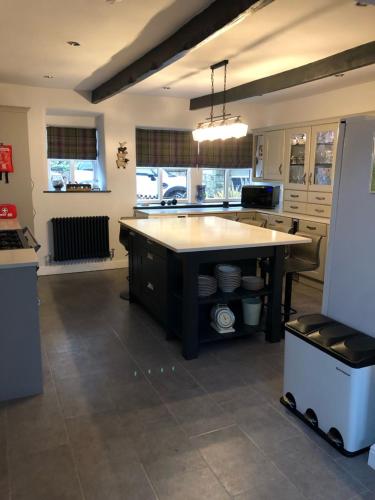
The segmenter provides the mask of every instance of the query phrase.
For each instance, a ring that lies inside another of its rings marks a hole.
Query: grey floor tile
[[[263,482],[259,481],[255,481],[251,489],[241,494],[234,496],[235,500],[305,500],[305,498],[299,490],[287,479],[281,476],[276,479],[269,480],[267,479]]]
[[[189,471],[169,476],[163,476],[156,478],[153,482],[160,500],[229,500],[230,497],[209,468],[204,469]]]
[[[84,376],[64,378],[56,382],[58,394],[65,417],[74,417],[82,415],[98,413],[115,409],[115,404],[110,396],[108,383],[106,378],[101,373]]]
[[[336,461],[346,472],[354,477],[367,487],[368,489],[372,491],[375,499],[375,470],[368,466],[368,451],[358,456],[349,458],[342,456],[338,455],[336,451],[337,460]]]
[[[303,436],[284,441],[282,449],[270,457],[277,466],[297,487],[308,499],[315,500],[348,500],[357,494],[369,491],[365,486],[346,472],[327,454],[310,440]]]
[[[226,427],[235,423],[233,416],[224,410],[207,394],[188,397],[180,400],[167,403],[168,410],[172,413],[183,428],[188,436],[194,436]]]
[[[202,455],[221,483],[230,494],[234,496],[252,489],[257,484],[263,485],[267,481],[280,480],[281,474],[277,469],[245,435],[240,429],[235,426],[229,428],[210,433],[193,439],[192,442],[200,451]]]
[[[103,414],[67,419],[68,430],[81,481],[86,498],[100,500],[104,499],[117,500],[129,498],[146,500],[154,498],[149,482],[134,447],[129,433],[122,425],[119,416],[115,413]]]
[[[128,413],[140,411],[159,411],[160,408],[164,409],[163,403],[157,393],[146,379],[141,375],[131,382],[119,383],[114,384],[109,387],[109,393],[116,406],[117,409],[123,413]]]
[[[7,429],[8,451],[10,458],[12,464],[17,461],[18,457],[30,453],[38,452],[56,448],[67,443],[67,437],[64,424],[64,421],[57,398],[56,393],[48,393],[43,395],[13,401],[8,403],[7,412]]]
[[[267,453],[271,453],[282,449],[282,443],[289,438],[300,435],[300,430],[268,404],[250,404],[234,413],[240,427],[263,452]]]
[[[82,497],[70,450],[67,446],[62,446],[51,450],[22,456],[12,465],[11,480],[12,500],[81,500]]]
[[[193,396],[202,395],[206,393],[204,391],[189,373],[181,366],[177,364],[172,366],[168,366],[162,369],[146,372],[147,377],[162,399],[166,402],[171,402],[180,401],[185,399],[189,399]]]

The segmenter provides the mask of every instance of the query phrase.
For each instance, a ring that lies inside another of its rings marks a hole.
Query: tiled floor
[[[136,305],[131,306],[117,297],[124,284],[124,270],[46,277],[40,278],[41,316],[45,380],[45,395],[0,405],[0,500],[153,500],[217,500],[234,498],[238,500],[320,500],[375,499],[375,472],[366,465],[367,455],[352,459],[345,459],[283,409],[278,401],[282,387],[283,343],[266,345],[262,336],[204,347],[198,360],[186,361],[180,356],[180,342],[166,342],[158,325]],[[296,284],[294,304],[300,313],[320,310],[320,292]]]

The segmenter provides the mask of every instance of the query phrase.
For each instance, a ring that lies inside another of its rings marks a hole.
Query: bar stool
[[[312,239],[311,243],[292,245],[289,247],[289,251],[286,255],[284,262],[285,281],[284,302],[284,321],[288,322],[290,318],[291,308],[293,274],[296,273],[306,272],[316,270],[320,264],[320,247],[322,239],[322,236],[297,232],[296,235]]]
[[[255,226],[265,228],[266,226],[267,221],[265,220],[244,219],[243,219],[240,219],[239,222],[246,224]]]

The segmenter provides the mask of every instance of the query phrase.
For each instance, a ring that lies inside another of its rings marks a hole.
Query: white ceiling
[[[107,79],[160,42],[209,4],[213,0],[126,0],[112,5],[103,0],[2,0],[2,28],[0,32],[0,82],[83,90],[90,90]],[[375,39],[375,7],[356,7],[353,0],[316,0],[312,2],[300,0],[274,0],[271,4],[255,13],[249,13],[242,21],[205,42],[182,58],[154,75],[126,91],[154,95],[164,95],[188,98],[210,93],[209,65],[228,57],[230,61],[228,69],[228,87],[237,85],[308,63]],[[375,66],[350,72],[342,78],[330,78],[261,98],[271,100],[278,96],[304,95],[367,81],[375,81]],[[217,91],[222,89],[222,72],[217,70]],[[65,44],[69,39],[81,42],[81,47],[75,48]],[[44,74],[54,74],[54,79],[43,79]],[[163,90],[166,85],[172,89]]]

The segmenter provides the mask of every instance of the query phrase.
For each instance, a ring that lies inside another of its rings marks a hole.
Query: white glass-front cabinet
[[[263,180],[263,162],[264,142],[264,138],[263,133],[259,135],[254,135],[253,144],[253,157],[252,180],[254,181],[259,181]]]
[[[309,169],[310,139],[311,127],[301,128],[287,129],[285,132],[285,157],[284,164],[286,169],[285,176],[285,185],[286,189],[301,190],[307,190]]]
[[[333,187],[334,171],[336,156],[337,130],[337,126],[336,122],[331,124],[325,124],[311,127],[311,150],[309,172],[308,183],[310,191],[316,191],[331,192]]]
[[[284,130],[268,131],[264,133],[263,175],[264,180],[274,180],[279,181],[283,180],[284,175],[283,174],[284,146]]]

